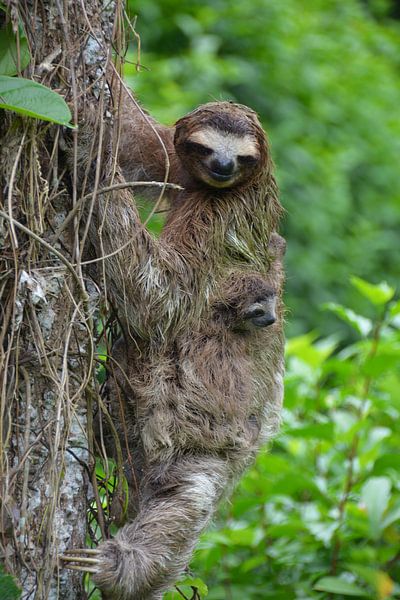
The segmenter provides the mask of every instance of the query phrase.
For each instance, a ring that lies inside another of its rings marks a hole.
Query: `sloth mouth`
[[[237,178],[237,173],[236,171],[229,174],[220,173],[220,172],[212,170],[208,168],[207,171],[207,176],[203,179],[206,183],[212,187],[221,188],[226,188],[232,186],[236,182]]]
[[[234,175],[234,173],[228,174],[224,174],[214,171],[211,170],[209,171],[213,179],[217,180],[215,181],[226,182],[232,179]]]

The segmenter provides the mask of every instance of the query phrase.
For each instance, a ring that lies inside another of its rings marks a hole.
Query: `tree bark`
[[[86,246],[85,224],[80,221],[76,175],[68,185],[60,151],[61,127],[0,111],[1,184],[0,189],[0,246],[1,250],[0,279],[0,473],[1,477],[0,560],[19,582],[23,590],[22,599],[85,599],[81,573],[61,568],[57,557],[69,547],[85,547],[87,495],[94,466],[93,456],[87,437],[87,403],[96,395],[94,329],[99,293],[85,275],[82,259]],[[122,11],[122,3],[105,0],[22,0],[18,3],[6,2],[15,29],[18,23],[23,25],[29,41],[32,60],[23,75],[59,91],[71,105],[75,123],[81,109],[97,111],[115,18]],[[75,215],[63,229],[63,223],[71,210]],[[78,153],[75,138],[73,152]]]

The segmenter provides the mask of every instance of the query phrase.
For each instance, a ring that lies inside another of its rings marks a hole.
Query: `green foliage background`
[[[204,536],[192,565],[192,575],[178,587],[190,599],[196,586],[200,596],[211,600],[229,600],[367,598],[374,600],[400,598],[400,395],[400,305],[395,296],[400,260],[400,199],[399,176],[400,136],[400,9],[389,0],[252,0],[240,2],[225,0],[137,0],[129,2],[131,13],[140,15],[136,26],[142,39],[141,72],[136,74],[134,63],[126,66],[127,79],[146,108],[159,119],[168,124],[203,101],[229,98],[256,108],[271,139],[286,216],[282,231],[288,239],[287,270],[288,339],[285,407],[282,432],[269,453],[263,453],[244,478],[230,504],[223,508],[218,523]],[[183,597],[177,590],[166,595],[169,600]],[[135,61],[136,48],[127,58]]]

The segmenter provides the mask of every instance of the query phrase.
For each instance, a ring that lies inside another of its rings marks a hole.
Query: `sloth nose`
[[[253,324],[254,324],[259,327],[266,327],[271,325],[275,323],[276,319],[276,318],[273,314],[269,313],[266,313],[262,316],[260,316],[254,319],[253,320]]]
[[[246,312],[244,316],[245,320],[251,320],[252,324],[258,327],[266,327],[271,325],[275,323],[276,319],[275,311],[268,308],[262,303],[257,303],[250,307]]]
[[[221,175],[232,175],[234,171],[235,165],[234,161],[231,159],[226,159],[221,158],[212,160],[211,167],[212,171]]]

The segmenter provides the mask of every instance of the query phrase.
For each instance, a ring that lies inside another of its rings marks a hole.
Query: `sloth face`
[[[218,188],[229,188],[249,178],[254,172],[259,164],[260,158],[256,140],[249,134],[239,135],[207,127],[191,134],[184,144],[186,165],[190,165],[190,171],[195,177],[210,186]]]
[[[231,188],[248,182],[263,170],[267,161],[268,145],[265,134],[257,118],[256,113],[247,107],[229,102],[213,102],[201,106],[178,121],[175,126],[174,144],[176,152],[186,173],[196,180],[214,188]]]

